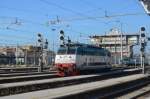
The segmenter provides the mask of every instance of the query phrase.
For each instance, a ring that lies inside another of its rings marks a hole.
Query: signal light
[[[62,30],[60,30],[60,34],[63,34],[64,36],[64,31]]]
[[[144,48],[146,44],[147,43],[141,43],[141,46]]]
[[[64,40],[64,31],[62,29],[60,32],[60,40]]]
[[[142,32],[141,37],[145,37],[145,33],[143,33]]]
[[[140,50],[143,52],[144,52],[145,48],[145,46],[141,46]]]
[[[68,43],[71,43],[71,40],[69,38]]]
[[[42,42],[39,38],[38,41],[38,42]]]
[[[60,30],[60,47],[64,47],[65,46],[64,35],[64,31],[62,30]]]
[[[146,44],[145,39],[145,27],[141,27],[141,34],[140,34],[141,36],[140,40],[141,38],[141,50],[140,48],[141,52],[144,52]]]
[[[67,39],[68,43],[67,46],[70,47],[71,43],[71,41],[68,36],[68,41]]]
[[[48,41],[47,38],[45,44],[48,44]]]
[[[41,43],[42,41],[42,36],[39,32],[38,34],[38,42]]]
[[[141,27],[141,31],[145,31],[145,27]]]
[[[60,47],[64,47],[64,45],[60,45]]]
[[[62,36],[60,36],[60,40],[64,40],[64,37]]]
[[[44,47],[46,50],[48,47],[48,40],[46,39]]]
[[[38,37],[41,37],[41,34],[39,32]]]

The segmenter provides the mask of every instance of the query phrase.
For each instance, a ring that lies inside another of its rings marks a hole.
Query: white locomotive
[[[77,75],[81,73],[83,71],[89,71],[93,70],[106,69],[111,68],[110,61],[111,63],[111,55],[109,51],[103,48],[98,47],[90,45],[84,44],[74,44],[69,47],[60,47],[58,50],[55,60],[55,67],[57,68],[58,72],[59,75],[62,76]]]

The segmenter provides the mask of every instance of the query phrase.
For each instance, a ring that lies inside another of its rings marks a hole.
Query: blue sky
[[[150,16],[146,15],[143,9],[138,0],[83,0],[1,0],[0,7],[0,35],[1,33],[0,40],[0,45],[15,44],[35,44],[37,37],[37,33],[42,33],[48,40],[50,44],[51,49],[54,42],[55,46],[55,49],[58,44],[59,36],[59,32],[62,28],[68,36],[69,36],[75,41],[88,42],[87,36],[98,34],[96,35],[102,35],[110,29],[114,27],[118,27],[119,29],[121,22],[123,25],[122,27],[124,32],[129,34],[138,32],[141,26],[145,26],[148,32],[150,32],[150,25],[149,27],[150,20]],[[111,16],[116,16],[114,17],[108,17],[110,18],[103,17],[106,15]],[[135,15],[128,15],[130,14],[137,14]],[[125,16],[119,16],[117,15],[124,15]],[[56,20],[59,19],[59,22]]]

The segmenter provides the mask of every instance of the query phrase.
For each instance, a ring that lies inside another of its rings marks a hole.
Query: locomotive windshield
[[[57,53],[57,54],[61,55],[66,54],[72,54],[81,55],[85,55],[100,56],[111,56],[110,52],[102,48],[97,48],[83,47],[60,47]]]
[[[66,48],[59,48],[58,52],[56,53],[59,54],[75,54],[76,52],[76,48],[70,48],[64,47]]]

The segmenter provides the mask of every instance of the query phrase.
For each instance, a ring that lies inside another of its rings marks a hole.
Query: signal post
[[[44,60],[43,54],[45,51],[45,54],[48,48],[48,40],[46,39],[44,43],[44,38],[43,37],[39,32],[38,36],[38,40],[39,52],[39,65],[38,72],[43,72],[43,64],[44,66],[43,58]]]

